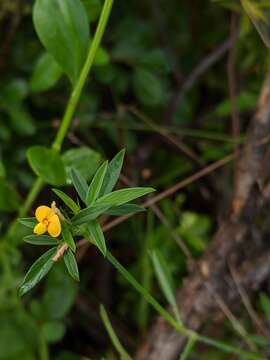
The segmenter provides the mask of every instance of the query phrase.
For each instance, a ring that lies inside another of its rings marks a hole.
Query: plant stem
[[[80,74],[79,79],[72,92],[64,114],[62,119],[61,124],[58,130],[54,141],[51,147],[59,152],[60,152],[63,142],[73,117],[77,105],[88,76],[92,67],[95,56],[101,42],[111,11],[113,3],[113,0],[105,0],[96,31],[92,42],[89,48],[88,54],[84,65]],[[41,178],[37,178],[33,185],[33,186],[19,212],[18,217],[26,216],[25,215],[31,207],[43,186],[43,181]],[[8,234],[13,234],[16,229],[16,222],[13,222],[10,227]]]
[[[103,305],[100,305],[100,315],[110,338],[115,348],[119,354],[122,360],[132,360],[132,359],[120,342],[111,324],[110,320],[106,311]]]
[[[182,354],[181,355],[179,360],[187,360],[192,351],[197,340],[197,338],[194,334],[194,336],[190,336],[190,337],[184,350]]]
[[[194,336],[198,341],[216,348],[224,352],[235,354],[250,360],[265,360],[259,355],[254,353],[248,352],[222,342],[214,340],[205,336],[201,336],[192,330],[186,328],[174,319],[170,313],[158,303],[148,291],[133,277],[129,271],[125,269],[111,253],[107,250],[107,258],[111,263],[131,285],[142,295],[145,299],[176,331],[189,338]]]
[[[83,67],[78,81],[71,95],[70,100],[66,109],[64,116],[52,147],[58,151],[60,151],[62,144],[73,117],[74,112],[79,100],[83,88],[94,61],[95,56],[100,44],[103,35],[106,27],[113,3],[113,0],[105,0],[105,1],[100,18],[94,38],[92,43],[85,63]]]
[[[49,353],[47,344],[42,334],[40,334],[39,337],[39,356],[40,360],[49,360]]]

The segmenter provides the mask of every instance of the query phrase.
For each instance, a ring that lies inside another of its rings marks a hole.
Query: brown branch
[[[247,142],[239,160],[234,195],[231,206],[231,215],[223,220],[212,241],[200,260],[177,293],[177,302],[181,311],[182,319],[187,327],[198,331],[204,323],[222,316],[218,304],[213,300],[213,296],[209,291],[209,286],[220,296],[229,308],[233,308],[241,303],[241,298],[237,287],[232,279],[228,269],[228,262],[233,262],[239,275],[238,284],[246,289],[247,293],[255,291],[270,273],[270,252],[265,250],[261,241],[255,241],[253,236],[254,228],[252,221],[264,205],[265,200],[259,188],[269,176],[269,170],[266,172],[265,159],[267,155],[267,145],[259,141],[268,135],[270,131],[270,74],[268,74],[261,91],[255,115],[252,120],[249,128]],[[152,328],[145,342],[139,350],[136,357],[137,360],[172,360],[177,359],[186,339],[174,331],[162,318],[158,318]]]

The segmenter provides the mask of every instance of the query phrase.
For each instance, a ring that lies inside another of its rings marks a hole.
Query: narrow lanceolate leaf
[[[96,220],[94,220],[87,224],[87,229],[89,233],[91,240],[99,249],[104,256],[105,258],[107,252],[105,239],[100,225],[99,224]]]
[[[72,168],[70,172],[72,182],[76,190],[82,201],[86,203],[86,196],[88,188],[87,182],[86,181],[82,176],[79,171],[75,170],[77,169]]]
[[[114,216],[118,216],[130,214],[133,214],[145,211],[145,208],[142,207],[135,204],[122,204],[124,205],[116,206],[112,207],[105,211],[106,214]]]
[[[48,51],[55,59],[62,69],[69,77],[73,84],[75,84],[79,76],[82,67],[85,61],[90,38],[89,31],[89,26],[86,12],[80,0],[36,0],[33,11],[33,18],[36,31],[42,43]]]
[[[100,196],[102,196],[107,194],[111,192],[116,184],[120,175],[122,167],[125,154],[125,149],[123,149],[112,159],[108,166],[104,179],[100,192]]]
[[[27,218],[19,218],[17,221],[21,224],[29,228],[33,229],[34,227],[37,223],[37,221],[35,217],[31,217]]]
[[[59,241],[52,237],[45,235],[28,235],[23,238],[24,241],[33,245],[58,245],[59,243]]]
[[[64,254],[63,259],[64,257],[64,262],[66,266],[68,271],[71,276],[75,281],[79,281],[79,273],[76,259],[74,255],[70,249],[68,249]]]
[[[96,205],[92,205],[82,210],[75,215],[71,220],[73,225],[80,225],[96,219],[99,216],[107,210],[109,209],[110,205],[106,204],[94,204]]]
[[[63,239],[65,242],[70,248],[74,253],[76,250],[76,245],[71,232],[69,229],[67,224],[65,223],[67,222],[62,222],[62,233]]]
[[[96,173],[92,181],[89,186],[87,193],[86,200],[87,205],[92,205],[98,197],[100,192],[101,187],[103,183],[104,177],[106,173],[108,165],[108,163],[106,160],[99,168]]]
[[[75,214],[80,211],[80,207],[75,203],[75,201],[66,194],[60,190],[56,189],[52,189],[52,190],[66,205],[67,206],[71,209],[74,214]]]
[[[22,296],[30,290],[39,283],[42,279],[49,271],[52,267],[54,263],[53,259],[52,258],[57,250],[56,246],[45,253],[37,260],[35,262],[30,268],[27,273],[19,290],[19,295]]]
[[[140,197],[152,192],[156,190],[152,188],[143,188],[137,187],[139,188],[130,188],[118,190],[103,196],[97,200],[97,203],[108,204],[112,206],[119,206]]]
[[[154,268],[159,284],[164,295],[169,303],[172,307],[175,314],[178,320],[180,321],[180,316],[177,305],[175,297],[175,291],[173,285],[173,281],[170,272],[168,271],[168,267],[162,254],[158,249],[152,251],[151,256]]]

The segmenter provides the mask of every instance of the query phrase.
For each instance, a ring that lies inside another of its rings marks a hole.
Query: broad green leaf
[[[50,53],[44,52],[39,58],[35,66],[30,82],[32,91],[35,92],[39,92],[47,90],[54,86],[61,76],[62,74],[62,69],[54,59]]]
[[[76,250],[76,245],[71,232],[68,227],[69,226],[65,223],[67,222],[62,222],[62,233],[63,239],[71,249],[74,253]]]
[[[19,207],[20,203],[19,202],[19,197],[17,193],[8,183],[5,179],[1,178],[0,179],[0,211],[11,212],[16,211]]]
[[[102,186],[100,192],[100,196],[106,195],[108,193],[112,191],[117,182],[121,172],[122,167],[125,154],[125,149],[122,149],[110,162],[108,166]]]
[[[39,258],[38,258],[28,271],[19,290],[19,295],[22,296],[32,289],[35,285],[36,286],[49,271],[52,267],[54,263],[52,259],[57,249],[57,247],[53,247],[55,248],[50,249]]]
[[[161,83],[159,79],[156,75],[149,71],[143,68],[137,68],[134,73],[133,84],[134,90],[136,95],[142,104],[152,106],[156,106],[162,104],[163,102],[164,95]]]
[[[105,211],[106,214],[114,216],[119,216],[124,215],[137,213],[145,211],[146,210],[142,207],[135,204],[122,204],[124,205],[116,206],[112,207]]]
[[[68,180],[71,182],[70,176],[70,172],[71,168],[76,169],[88,182],[93,175],[96,171],[101,161],[101,155],[97,152],[87,147],[81,147],[79,148],[72,148],[66,151],[62,156],[67,172],[68,176]]]
[[[101,47],[99,47],[96,53],[95,59],[94,61],[94,65],[97,66],[104,66],[108,64],[110,59],[109,56],[108,52],[103,48]]]
[[[270,320],[270,297],[269,297],[263,293],[260,293],[260,304],[268,320],[269,322]]]
[[[66,194],[60,190],[58,189],[52,189],[53,192],[69,207],[73,212],[75,214],[80,211],[80,207],[75,203],[73,199],[72,199]]]
[[[102,5],[101,0],[82,0],[83,4],[85,7],[89,20],[90,21],[92,22],[97,20],[102,9]]]
[[[88,222],[94,220],[103,213],[111,206],[107,204],[94,204],[78,212],[72,219],[73,226],[74,225],[80,225]]]
[[[33,19],[36,30],[41,42],[47,50],[55,59],[74,84],[75,84],[78,79],[80,71],[85,61],[90,38],[89,31],[89,26],[86,12],[80,0],[36,0],[33,11]]]
[[[104,177],[106,173],[108,165],[108,163],[106,160],[100,167],[97,171],[88,188],[86,199],[86,202],[88,206],[92,205],[95,202],[98,197],[103,183]]]
[[[79,281],[79,273],[76,259],[74,255],[70,249],[68,249],[64,254],[64,256],[63,256],[65,264],[69,273],[74,280]]]
[[[59,244],[59,241],[52,237],[45,235],[28,235],[23,238],[23,241],[35,245],[41,245],[39,246],[46,245],[54,245],[54,246]]]
[[[66,271],[66,267],[63,261],[59,261],[57,266],[53,267],[46,279],[43,295],[41,301],[41,306],[43,311],[46,315],[46,320],[58,320],[66,318],[76,298],[77,291],[78,289],[77,285]]]
[[[27,157],[30,165],[36,175],[40,177],[47,183],[58,186],[66,184],[66,174],[63,162],[61,157],[57,151],[53,149],[49,149],[45,147],[41,146],[32,146],[27,152]]]
[[[155,189],[151,188],[146,188],[139,187],[135,188],[130,188],[118,190],[111,193],[105,195],[99,198],[96,203],[101,204],[109,204],[112,206],[119,206],[123,204],[131,201],[135,199],[155,191]]]
[[[19,218],[17,221],[23,225],[29,228],[33,229],[34,227],[37,223],[37,219],[34,217],[31,217],[27,218]]]
[[[72,181],[72,182],[78,194],[83,202],[86,202],[86,196],[88,188],[87,182],[86,181],[82,175],[81,176],[80,172],[73,168],[72,167],[70,173]]]
[[[168,271],[168,267],[162,254],[158,249],[156,249],[151,252],[151,256],[154,268],[159,284],[164,295],[169,303],[172,307],[178,320],[180,319],[180,317],[175,297],[175,290],[173,285],[173,281],[170,272]]]
[[[23,104],[19,103],[12,103],[8,105],[7,104],[6,110],[9,116],[11,121],[11,125],[16,132],[21,135],[25,135],[29,136],[34,134],[35,132],[35,124],[33,119],[30,113],[25,107]]]
[[[96,245],[104,256],[105,258],[107,251],[106,246],[106,242],[101,227],[97,221],[95,220],[87,224],[87,229],[91,238],[92,242]]]
[[[63,323],[59,321],[51,321],[43,324],[42,325],[41,329],[41,333],[46,341],[49,343],[54,343],[60,341],[63,337],[65,333],[65,327]]]

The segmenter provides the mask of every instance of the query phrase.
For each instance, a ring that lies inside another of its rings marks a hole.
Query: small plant
[[[66,194],[58,189],[53,189],[54,193],[63,201],[67,208],[63,212],[57,207],[54,201],[50,207],[43,205],[39,206],[35,212],[35,217],[18,219],[20,223],[32,229],[34,234],[24,237],[25,242],[35,245],[48,245],[53,246],[38,259],[34,263],[29,269],[19,290],[19,294],[22,296],[38,284],[49,271],[55,263],[63,257],[67,270],[72,277],[79,282],[79,272],[75,256],[76,250],[76,242],[73,237],[82,237],[88,240],[92,244],[98,247],[102,254],[106,257],[107,251],[106,243],[102,228],[97,219],[104,214],[116,216],[137,213],[145,210],[144,208],[130,202],[155,190],[151,188],[128,188],[112,191],[118,180],[122,167],[124,156],[123,150],[114,157],[110,163],[106,161],[98,168],[89,186],[84,177],[75,169],[71,169],[71,176],[73,185],[79,197],[76,202]]]

